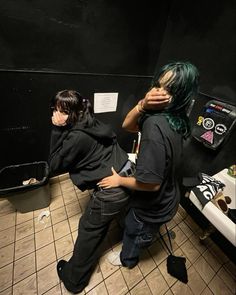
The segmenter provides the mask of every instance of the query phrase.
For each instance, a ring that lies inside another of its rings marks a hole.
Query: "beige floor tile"
[[[155,268],[150,274],[146,276],[146,281],[149,287],[153,294],[154,295],[161,295],[166,293],[169,288],[164,278],[158,268]]]
[[[16,218],[16,212],[14,212],[1,216],[0,217],[0,231],[4,230],[11,227],[15,226]],[[1,208],[0,210],[1,212]]]
[[[120,270],[118,270],[109,277],[105,279],[105,282],[109,295],[123,295],[127,293],[128,291],[128,289],[123,277],[123,276]]]
[[[16,241],[30,235],[34,233],[34,224],[33,219],[28,221],[27,221],[16,226]]]
[[[188,240],[183,244],[181,245],[181,249],[186,257],[187,258],[188,258],[191,263],[193,263],[199,258],[201,254],[200,253],[194,246],[190,240]]]
[[[16,223],[17,225],[30,220],[33,219],[33,211],[29,211],[31,212],[23,213],[17,212],[16,217]]]
[[[88,199],[89,199],[91,194],[89,194],[91,193],[87,190],[83,192],[78,189],[75,189],[77,196],[78,199],[80,200],[81,199],[85,199],[83,198]]]
[[[110,251],[108,252],[100,258],[99,262],[100,268],[102,272],[102,274],[104,279],[111,275],[112,274],[119,269],[119,266],[115,266],[110,263],[109,262],[107,259],[108,254],[109,256]]]
[[[36,251],[36,261],[37,271],[52,263],[56,261],[56,254],[55,247],[54,243],[52,243],[48,245],[44,247],[43,247]]]
[[[14,284],[22,280],[31,275],[36,271],[35,260],[35,252],[25,256],[14,262]]]
[[[11,227],[11,228],[6,229],[0,232],[0,248],[1,248],[10,244],[14,242],[15,238],[15,227]]]
[[[123,267],[122,266],[121,271],[123,275],[123,276],[128,287],[128,289],[131,289],[136,285],[144,278],[138,266],[134,267],[135,268],[130,269]]]
[[[52,198],[51,203],[49,207],[51,211],[59,208],[65,205],[64,204],[64,203],[62,195],[60,195],[54,198]]]
[[[68,235],[70,233],[70,229],[68,220],[64,220],[64,221],[58,223],[54,225],[53,224],[53,228],[54,236],[55,240],[62,238],[64,236]]]
[[[6,216],[4,215],[16,212],[16,210],[12,204],[6,199],[1,199],[0,197],[0,216]]]
[[[174,220],[173,218],[171,221],[170,221],[166,224],[169,230],[171,230],[177,225],[175,221]],[[160,229],[160,233],[163,234],[167,233],[166,232],[166,229],[164,225],[162,225]]]
[[[214,295],[211,290],[210,290],[207,286],[201,294],[202,295]]]
[[[33,234],[31,235],[26,237],[20,240],[16,241],[15,246],[15,260],[17,260],[22,257],[35,251],[35,238]]]
[[[66,179],[68,180],[60,181],[60,182],[62,193],[62,195],[67,194],[65,193],[75,192],[75,189],[73,184],[71,180],[70,179]]]
[[[171,291],[172,291],[174,295],[192,295],[194,294],[187,284],[185,284],[179,281],[178,281],[171,287]],[[198,295],[201,293],[197,294]]]
[[[227,262],[223,265],[223,266],[225,270],[229,273],[234,280],[236,280],[236,264],[232,263],[234,262],[229,261]]]
[[[177,225],[183,221],[184,219],[184,217],[178,212],[177,212],[173,219]]]
[[[0,291],[0,295],[12,295],[13,293],[12,287],[9,288],[1,292]]]
[[[4,267],[0,268],[0,292],[6,289],[7,289],[12,286],[12,279],[13,267],[13,263],[9,264]]]
[[[216,273],[221,267],[221,265],[218,260],[216,256],[214,255],[207,249],[202,255],[214,270]]]
[[[70,204],[68,203],[74,202],[78,200],[77,197],[76,193],[73,187],[71,190],[69,190],[63,191],[63,195],[64,203],[66,204]]]
[[[175,236],[174,240],[178,246],[180,246],[188,239],[184,232],[181,230],[179,226],[176,226],[173,230],[175,234]]]
[[[59,284],[59,280],[56,269],[56,263],[53,263],[48,266],[42,269],[37,273],[38,285],[38,295],[40,295],[51,289],[57,285]]]
[[[38,295],[37,290],[36,279],[36,275],[35,273],[21,281],[13,286],[13,295]]]
[[[62,292],[62,295],[71,295],[72,293],[67,290],[62,282],[60,284]],[[86,294],[85,293],[84,289],[82,292],[78,293],[80,295]],[[103,295],[101,294],[100,294],[98,295]]]
[[[173,293],[170,288],[165,294],[166,295],[173,295]]]
[[[61,259],[66,255],[71,252],[72,252],[74,247],[72,237],[70,233],[69,235],[65,236],[62,238],[55,241],[56,250],[57,258],[60,259]]]
[[[208,286],[214,295],[231,295],[236,294],[231,292],[231,291],[221,278],[220,276],[216,275],[213,279],[209,284]]]
[[[57,285],[45,293],[43,294],[46,295],[61,295],[62,293],[61,288],[59,283],[58,285]]]
[[[78,230],[76,230],[71,233],[73,242],[74,245],[78,236]]]
[[[58,196],[62,195],[62,193],[60,183],[55,183],[50,185],[51,198],[54,198]]]
[[[74,202],[70,203],[66,205],[66,210],[68,218],[69,217],[80,214],[82,212],[81,209],[80,205],[78,200],[77,200]]]
[[[201,234],[197,234],[200,232],[193,232],[195,233],[191,236],[190,237],[189,239],[196,249],[202,254],[207,250],[206,244],[205,246],[204,244],[200,242],[199,235]]]
[[[9,245],[2,248],[0,248],[0,268],[4,266],[13,262],[14,252],[14,245],[13,243]]]
[[[200,228],[197,224],[192,218],[189,214],[185,219],[185,222],[193,232],[196,232],[200,230]]]
[[[198,273],[194,266],[191,266],[188,270],[188,285],[194,294],[197,295],[201,294],[201,292],[205,289],[207,285]]]
[[[47,245],[51,243],[54,239],[53,234],[52,227],[48,227],[43,230],[36,233],[35,235],[36,249],[38,249]]]
[[[67,216],[66,211],[64,206],[63,206],[59,208],[52,211],[51,210],[51,215],[52,223],[53,225],[59,222],[63,221],[67,219]]]
[[[215,272],[205,259],[205,258],[201,256],[197,260],[194,264],[195,270],[196,268],[198,272],[204,281],[205,281],[207,285],[215,275]]]
[[[182,222],[180,222],[178,226],[179,226],[179,227],[184,233],[188,238],[193,234],[193,232],[189,227],[183,220]]]
[[[33,214],[34,218],[39,218],[39,216],[43,213],[41,212],[50,211],[49,205],[48,207],[41,208],[33,211]]]
[[[36,233],[45,229],[49,227],[51,227],[52,223],[50,214],[49,216],[45,216],[41,219],[38,215],[35,219],[34,217],[34,223],[35,233]]]
[[[77,230],[78,229],[79,221],[82,215],[82,213],[80,213],[78,214],[73,216],[68,219],[71,231]]]
[[[56,184],[59,183],[60,179],[59,180],[59,176],[53,176],[55,177],[50,177],[49,180],[50,187],[52,184]]]
[[[219,263],[224,264],[228,262],[229,260],[229,259],[223,252],[219,247],[219,246],[214,243],[212,243],[208,248],[211,253],[216,256],[216,257],[219,262]]]
[[[153,269],[157,267],[154,261],[149,252],[145,249],[141,252],[139,264],[138,265],[143,275],[145,276],[150,273]]]
[[[97,265],[90,279],[89,283],[86,287],[85,289],[86,293],[92,289],[103,281],[103,278],[101,270],[99,265]]]
[[[160,243],[158,240],[157,242],[156,242],[149,247],[149,251],[153,259],[157,265],[158,265],[167,258],[167,253],[166,251]]]
[[[152,295],[152,293],[150,289],[145,280],[142,280],[139,284],[134,287],[130,292],[131,295]]]
[[[70,179],[69,173],[65,173],[60,175],[59,176],[59,180],[62,181],[69,179]]]
[[[223,281],[231,291],[234,294],[236,294],[236,282],[235,277],[233,278],[224,268],[223,266],[218,272],[217,274]],[[235,275],[236,277],[236,274],[234,274]]]
[[[108,293],[105,285],[104,282],[102,282],[93,289],[88,292],[87,294],[90,295],[108,295]]]

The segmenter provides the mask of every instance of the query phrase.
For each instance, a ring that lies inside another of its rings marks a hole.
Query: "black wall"
[[[187,60],[196,65],[200,73],[200,92],[197,98],[190,118],[193,126],[197,121],[198,116],[207,102],[212,99],[227,102],[234,105],[236,104],[236,86],[235,82],[236,72],[236,60],[235,56],[236,48],[235,26],[236,2],[232,0],[220,1],[189,1],[185,0],[181,1],[175,0],[172,3],[157,65],[156,70],[162,65],[173,60]],[[184,144],[184,160],[180,171],[184,175],[195,175],[200,171],[212,175],[227,167],[235,163],[236,155],[236,133],[234,128],[229,139],[216,151],[208,149],[191,137]]]
[[[0,19],[0,85],[1,101],[0,132],[1,139],[0,152],[0,168],[7,165],[47,159],[50,129],[49,100],[57,91],[66,88],[75,88],[92,99],[94,92],[119,92],[118,112],[99,114],[99,118],[112,124],[122,145],[127,151],[131,150],[133,136],[122,131],[120,127],[126,112],[146,92],[154,72],[162,65],[173,60],[189,60],[198,67],[201,75],[200,91],[206,94],[198,97],[191,117],[193,121],[201,107],[212,97],[235,103],[236,86],[234,82],[235,78],[235,0],[219,1],[181,1],[173,0],[158,2],[149,0],[145,2],[99,0],[95,1],[56,0],[46,1],[9,0],[1,2]],[[199,170],[211,174],[219,171],[235,161],[235,142],[232,137],[219,151],[213,152],[198,144],[191,138],[185,144],[185,163],[182,172],[194,174]],[[158,9],[153,5],[158,3]]]
[[[94,92],[119,92],[118,112],[99,114],[98,117],[104,121],[111,123],[118,136],[119,142],[125,150],[131,151],[133,136],[122,131],[120,127],[124,116],[130,107],[134,105],[136,100],[142,96],[149,85],[158,57],[171,4],[171,0],[160,3],[159,8],[163,13],[159,14],[153,9],[153,1],[140,2],[100,0],[96,1],[81,0],[22,1],[10,0],[1,2],[0,19],[0,82],[1,103],[0,130],[1,141],[0,150],[0,168],[8,165],[47,159],[49,142],[50,127],[49,100],[59,90],[67,88],[77,89],[86,96],[92,99]]]

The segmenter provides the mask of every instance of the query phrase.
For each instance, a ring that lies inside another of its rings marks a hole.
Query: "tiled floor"
[[[77,224],[89,197],[89,191],[82,192],[75,188],[66,174],[50,179],[51,199],[50,207],[27,213],[16,212],[11,203],[4,199],[0,199],[0,295],[19,295],[36,294],[59,295],[69,294],[60,282],[56,272],[56,262],[62,258],[66,259],[70,257],[77,234]],[[236,267],[219,248],[208,238],[205,244],[201,244],[198,237],[202,231],[181,206],[174,220],[168,225],[175,233],[173,244],[176,255],[184,255],[187,259],[187,264],[189,283],[184,284],[169,275],[166,269],[166,262],[167,254],[160,241],[156,241],[149,249],[144,251],[140,263],[132,270],[117,266],[112,266],[107,262],[106,257],[111,248],[118,250],[121,246],[120,240],[121,232],[117,222],[112,223],[107,237],[104,243],[104,252],[88,286],[81,294],[117,295],[121,294],[142,295],[154,294],[159,295],[164,294],[168,295],[175,294],[188,295],[235,294],[235,281]],[[40,213],[49,209],[50,215],[39,220]]]

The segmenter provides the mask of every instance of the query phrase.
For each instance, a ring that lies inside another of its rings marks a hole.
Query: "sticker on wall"
[[[203,107],[201,111],[197,115],[195,124],[193,127],[192,132],[192,136],[197,140],[207,147],[214,150],[220,147],[223,142],[229,137],[232,131],[236,124],[236,106],[220,101],[215,100],[211,100],[206,103]]]
[[[223,124],[217,124],[215,127],[215,133],[219,134],[220,135],[224,134],[227,130],[227,127]]]
[[[205,139],[205,140],[211,144],[213,144],[213,132],[212,131],[209,131],[205,132],[202,136],[201,134],[201,138]]]
[[[119,93],[94,93],[94,113],[114,112],[115,112],[117,108],[118,94]]]
[[[203,126],[206,130],[210,130],[214,128],[215,124],[214,120],[210,118],[205,118],[203,121]]]

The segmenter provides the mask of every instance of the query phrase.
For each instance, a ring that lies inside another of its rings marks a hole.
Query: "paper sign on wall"
[[[118,93],[94,93],[94,112],[96,113],[111,112],[115,112],[117,108]]]

